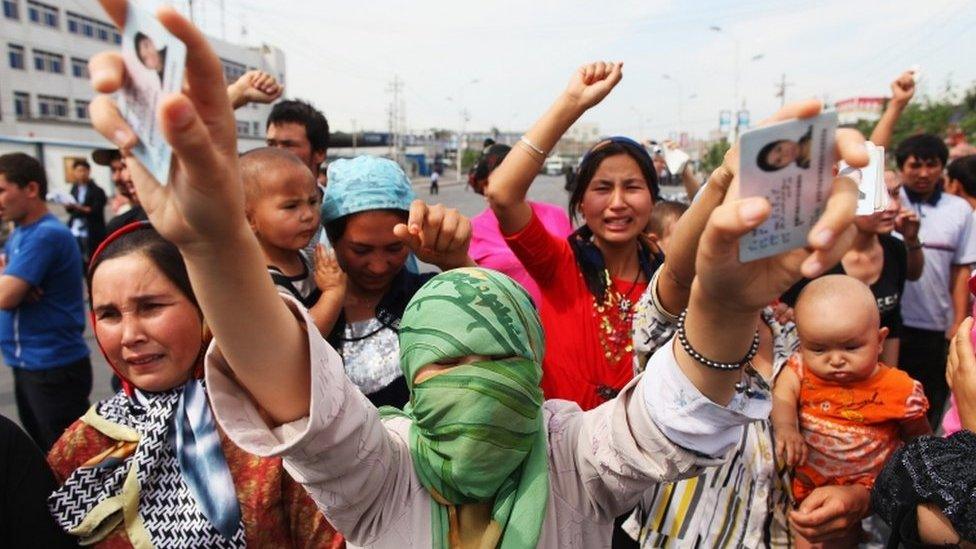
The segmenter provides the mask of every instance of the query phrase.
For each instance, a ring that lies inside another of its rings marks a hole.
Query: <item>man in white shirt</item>
[[[902,312],[904,324],[899,366],[924,385],[930,404],[929,419],[934,428],[940,420],[948,393],[945,374],[948,343],[947,335],[954,333],[959,324],[968,314],[967,284],[972,264],[976,263],[976,238],[971,209],[966,201],[942,191],[943,173],[948,157],[948,148],[939,137],[929,134],[911,136],[900,143],[895,154],[903,184],[903,200],[918,213],[921,220],[920,238],[924,246],[925,265],[921,279],[907,283],[902,300]]]

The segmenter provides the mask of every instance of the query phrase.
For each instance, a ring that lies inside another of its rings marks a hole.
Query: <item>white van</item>
[[[543,168],[543,172],[548,175],[559,175],[563,173],[564,167],[565,165],[562,159],[554,156],[546,159]]]

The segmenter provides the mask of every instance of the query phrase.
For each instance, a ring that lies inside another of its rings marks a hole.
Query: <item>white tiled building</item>
[[[42,159],[46,167],[51,190],[67,190],[66,175],[74,158],[88,157],[94,148],[111,146],[89,125],[88,105],[94,95],[88,81],[87,60],[102,50],[121,47],[121,33],[112,25],[96,0],[0,0],[0,53],[0,154],[21,151]],[[270,72],[285,84],[285,61],[283,52],[271,46],[243,47],[212,38],[211,42],[223,61],[226,81],[232,82],[249,69],[260,69]],[[236,111],[240,150],[247,150],[263,144],[265,121],[271,109],[269,105],[251,105]],[[112,192],[107,169],[93,165],[93,177],[108,193]]]

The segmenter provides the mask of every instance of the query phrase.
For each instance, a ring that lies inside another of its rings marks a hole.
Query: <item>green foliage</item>
[[[963,99],[958,100],[951,89],[945,90],[941,96],[935,97],[916,98],[906,107],[895,126],[891,143],[893,148],[906,137],[920,133],[930,133],[944,137],[950,123],[957,123],[971,141],[976,131],[976,83],[963,94]],[[861,121],[854,126],[868,138],[876,123]]]
[[[481,154],[480,150],[466,148],[463,151],[461,164],[463,173],[467,173],[470,168],[477,162]]]
[[[730,146],[729,141],[724,138],[711,144],[701,161],[701,171],[706,174],[709,174],[721,165],[723,161],[725,153],[729,150]]]

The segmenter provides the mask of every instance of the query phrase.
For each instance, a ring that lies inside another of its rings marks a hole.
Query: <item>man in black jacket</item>
[[[106,193],[90,178],[90,166],[87,161],[80,159],[74,162],[72,166],[72,173],[74,180],[70,193],[76,202],[65,207],[69,214],[68,226],[78,242],[86,264],[91,255],[105,237],[106,233],[104,211],[107,201]]]

